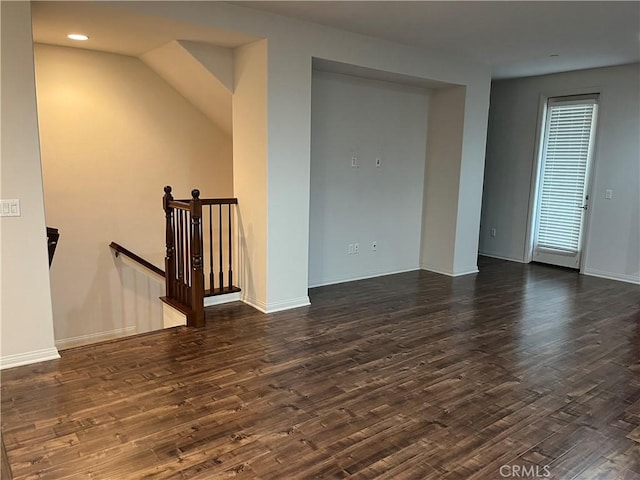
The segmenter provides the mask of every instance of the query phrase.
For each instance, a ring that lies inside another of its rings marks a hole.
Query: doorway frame
[[[548,102],[550,98],[593,94],[598,96],[598,109],[590,162],[585,191],[589,198],[589,206],[584,218],[582,246],[579,273],[583,275],[588,257],[588,246],[590,234],[590,216],[594,198],[593,189],[597,160],[597,151],[599,131],[597,127],[601,116],[604,93],[602,86],[593,86],[540,92],[538,103],[538,113],[536,123],[534,151],[531,174],[526,234],[523,255],[524,263],[531,263],[533,259],[534,240],[537,215],[537,203],[539,196],[540,181],[542,164],[542,159]]]

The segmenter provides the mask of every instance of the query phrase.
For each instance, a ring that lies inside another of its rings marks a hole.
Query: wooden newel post
[[[175,298],[175,270],[176,266],[174,238],[174,226],[173,209],[169,204],[173,199],[171,186],[164,186],[163,207],[165,211],[166,229],[166,241],[165,272],[166,294],[167,298]]]
[[[205,325],[204,316],[204,288],[202,232],[202,225],[201,221],[202,213],[202,202],[199,198],[200,192],[196,188],[192,192],[192,198],[190,202],[191,226],[191,236],[190,240],[191,248],[191,307],[194,313],[193,324],[194,327],[201,327]]]

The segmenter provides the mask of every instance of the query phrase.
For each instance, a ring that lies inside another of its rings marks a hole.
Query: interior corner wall
[[[164,185],[172,185],[175,198],[186,198],[194,187],[200,189],[202,198],[233,196],[231,139],[220,131],[208,118],[137,58],[95,51],[38,44],[35,49],[37,89],[47,223],[60,229],[61,235],[51,271],[56,344],[64,347],[162,328],[162,308],[158,297],[164,294],[164,281],[155,275],[137,269],[113,255],[108,243],[115,241],[163,269],[165,250],[165,224],[161,201]]]
[[[260,40],[234,50],[234,80],[235,84],[233,99],[233,142],[234,194],[239,199],[238,210],[239,247],[238,258],[238,271],[243,301],[263,311],[268,309],[267,284],[267,255],[268,249],[267,226],[268,222],[267,173],[267,41]]]
[[[314,70],[312,95],[311,190],[309,268],[309,286],[316,286],[405,271],[419,269],[421,228],[429,90]],[[359,243],[359,253],[348,254],[348,244]],[[357,157],[357,168],[352,167],[352,156]],[[381,162],[380,166],[375,165],[378,157]],[[371,250],[375,240],[376,251]]]
[[[207,43],[182,40],[178,40],[178,43],[184,48],[209,71],[214,75],[215,79],[221,83],[231,93],[234,87],[233,76],[233,50],[229,48],[220,47]]]
[[[588,228],[586,232],[586,255],[583,259],[583,273],[632,282],[640,283],[640,119],[638,108],[640,101],[640,64],[627,65],[494,82],[492,86],[480,239],[480,253],[517,261],[524,261],[529,208],[529,200],[534,174],[539,103],[541,96],[557,96],[594,91],[600,92],[599,113],[596,135]],[[605,199],[605,189],[613,189],[613,199]],[[490,228],[496,228],[496,237],[490,237]]]
[[[458,191],[458,205],[456,221],[456,239],[453,272],[454,276],[464,275],[478,272],[478,256],[479,232],[481,217],[481,201],[483,189],[483,180],[485,164],[486,134],[489,106],[490,82],[487,81],[472,88],[468,86],[464,87],[464,91],[458,94],[464,97],[464,124],[462,134],[462,150],[460,162],[460,173]]]
[[[422,226],[421,257],[420,264],[422,269],[449,275],[455,275],[456,242],[462,155],[466,89],[462,85],[434,90],[430,100],[424,185],[424,196]]]
[[[0,218],[1,268],[1,288],[0,313],[1,337],[0,363],[3,368],[57,358],[58,353],[54,345],[54,337],[47,248],[44,205],[34,75],[30,2],[1,2],[1,9],[1,165],[0,196],[4,199],[19,199],[21,203],[21,216]]]

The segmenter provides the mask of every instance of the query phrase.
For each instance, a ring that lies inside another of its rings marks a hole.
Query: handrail
[[[238,198],[213,198],[211,199],[200,199],[203,206],[204,205],[227,205],[238,204]],[[169,204],[173,206],[176,202],[180,202],[182,204],[189,204],[190,200],[174,200]]]
[[[213,198],[211,199],[200,199],[202,205],[238,205],[238,198]],[[181,199],[177,200],[176,199],[168,201],[168,206],[184,210],[189,210],[190,208],[191,200],[185,199]]]
[[[165,277],[165,272],[161,269],[127,249],[115,242],[111,242],[109,246],[115,251],[116,257],[121,254],[127,257],[145,267],[160,276]]]
[[[189,211],[191,207],[190,202],[191,201],[181,200],[169,200],[167,204],[168,207]]]

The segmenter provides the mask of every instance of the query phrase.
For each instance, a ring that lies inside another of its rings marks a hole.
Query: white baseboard
[[[313,288],[355,281],[362,280],[384,276],[408,272],[418,270],[419,268],[418,266],[409,268],[379,273],[366,274],[362,276],[355,276],[338,277],[333,279],[312,284],[309,285],[309,288]]]
[[[522,260],[524,259],[522,259],[504,256],[493,254],[491,254],[484,252],[481,251],[477,253],[481,256],[492,258],[509,261],[520,263],[528,263]]]
[[[478,273],[479,271],[477,265],[473,265],[459,270],[454,272],[453,276],[456,277],[468,275]]]
[[[310,301],[308,296],[290,300],[266,304],[266,303],[249,297],[245,295],[243,295],[241,301],[266,314],[297,308],[310,305]]]
[[[4,370],[10,368],[25,365],[52,360],[60,358],[59,351],[55,348],[49,348],[17,354],[2,356],[0,359],[0,369]]]
[[[204,306],[207,307],[227,303],[233,302],[241,300],[241,296],[240,292],[235,292],[227,294],[207,297],[204,298]]]
[[[422,271],[423,270],[439,274],[445,275],[450,277],[454,277],[455,276],[453,272],[428,265],[421,265],[420,267]]]
[[[640,284],[640,276],[623,274],[598,270],[589,268],[584,268],[586,269],[580,273],[586,275],[629,283],[636,284]],[[520,263],[527,263],[520,259],[491,254],[480,251],[478,255],[482,256],[504,260]]]
[[[620,274],[611,272],[607,272],[593,269],[585,269],[582,273],[585,275],[592,276],[629,283],[640,285],[640,277],[634,275]]]
[[[130,326],[109,331],[93,333],[79,336],[56,340],[55,344],[57,348],[62,350],[65,349],[102,341],[111,340],[117,338],[134,334],[137,330],[136,326]]]
[[[421,267],[421,269],[435,273],[445,275],[451,277],[455,277],[467,275],[477,273],[479,272],[477,266],[469,267],[465,269],[460,270],[456,272],[447,271],[435,268],[426,265]]]
[[[267,307],[266,303],[248,296],[243,292],[241,295],[241,300],[242,302],[247,304],[263,313],[267,313]]]
[[[308,296],[302,297],[290,300],[278,302],[274,302],[269,304],[268,305],[266,313],[272,313],[287,310],[308,306],[311,304]]]

